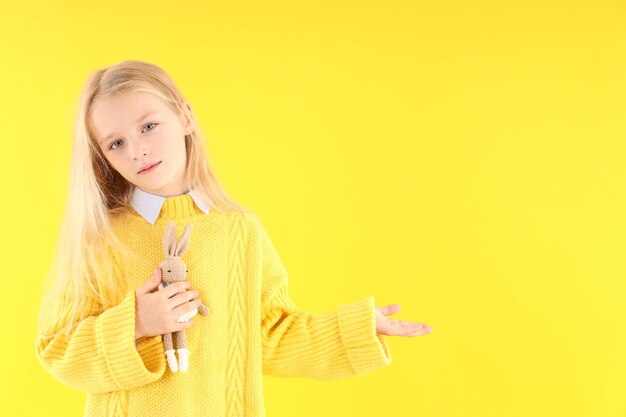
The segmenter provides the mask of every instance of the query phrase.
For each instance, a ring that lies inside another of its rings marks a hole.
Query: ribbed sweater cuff
[[[137,340],[137,348],[134,347],[135,327],[135,290],[130,290],[120,304],[106,310],[99,316],[96,326],[96,334],[103,349],[103,354],[112,377],[121,389],[131,389],[154,381],[160,378],[165,370],[164,351],[158,336]]]
[[[392,359],[385,337],[376,332],[376,323],[374,297],[370,296],[353,303],[340,305],[338,309],[338,317],[341,336],[347,351],[348,357],[356,375],[362,375],[390,364]]]

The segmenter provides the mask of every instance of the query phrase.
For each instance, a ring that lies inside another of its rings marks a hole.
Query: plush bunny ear
[[[175,222],[169,222],[166,227],[164,234],[163,241],[163,250],[165,256],[171,256],[175,255],[176,245],[176,226]]]
[[[189,246],[190,242],[190,236],[192,225],[191,223],[187,223],[178,242],[176,249],[176,255],[178,256],[182,256],[187,250]]]

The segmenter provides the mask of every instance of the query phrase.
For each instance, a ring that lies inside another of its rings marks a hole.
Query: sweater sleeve
[[[101,314],[87,317],[80,321],[68,337],[60,333],[49,339],[38,338],[36,342],[36,356],[45,369],[64,384],[72,388],[89,393],[101,393],[119,390],[129,390],[159,380],[165,371],[165,354],[160,336],[141,338],[135,342],[135,289],[128,292],[120,304],[105,310]]]
[[[356,375],[363,375],[390,364],[392,358],[385,336],[376,332],[375,306],[373,296],[369,296],[357,301],[340,305],[335,311],[314,314],[309,311],[302,311],[293,302],[288,291],[288,275],[273,245],[259,221],[255,219],[256,227],[255,238],[259,240],[262,274],[263,278],[261,307],[262,319],[262,337],[263,373],[269,375],[288,377],[302,377],[323,380],[337,380]]]

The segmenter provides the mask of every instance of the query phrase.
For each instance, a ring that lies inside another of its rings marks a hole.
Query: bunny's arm
[[[250,245],[260,258],[263,279],[262,288],[261,311],[263,370],[265,374],[277,376],[303,377],[321,380],[335,380],[367,373],[391,364],[391,354],[384,336],[376,333],[375,311],[374,298],[370,296],[352,303],[340,305],[338,310],[316,314],[299,309],[293,302],[288,292],[288,275],[276,251],[265,230],[256,218],[252,218],[250,237],[257,242]]]
[[[98,315],[91,315],[74,324],[68,337],[61,333],[45,339],[38,337],[35,344],[36,356],[45,369],[64,384],[77,390],[92,393],[101,393],[119,390],[130,390],[155,381],[161,378],[166,368],[164,349],[160,336],[142,338],[137,341],[137,350],[133,346],[135,331],[135,290],[131,289],[120,304],[105,310]],[[56,332],[61,326],[53,326],[52,332]]]
[[[197,308],[200,314],[205,316],[209,314],[210,310],[209,307],[208,307],[201,303]]]

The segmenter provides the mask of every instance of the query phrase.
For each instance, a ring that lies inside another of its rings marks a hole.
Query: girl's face
[[[112,97],[102,98],[94,102],[90,117],[90,125],[100,148],[112,167],[127,180],[139,188],[150,193],[166,197],[184,194],[189,191],[184,181],[187,157],[184,137],[191,132],[185,125],[183,115],[178,115],[157,97],[145,92],[134,92]],[[157,166],[146,172],[139,172],[145,165],[159,163]]]

